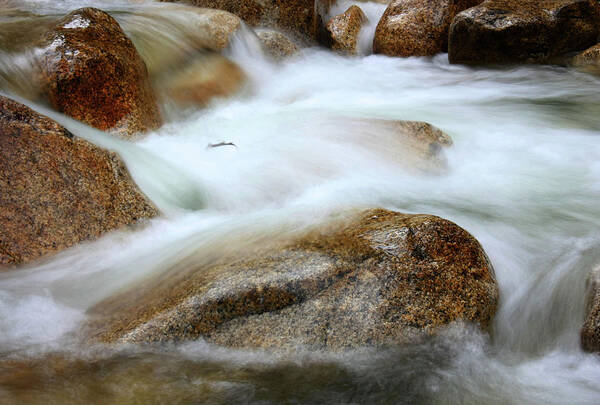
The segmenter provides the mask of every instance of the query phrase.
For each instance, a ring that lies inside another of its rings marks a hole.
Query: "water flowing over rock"
[[[0,96],[0,266],[25,263],[72,246],[82,241],[93,239],[106,232],[158,214],[156,209],[135,186],[123,164],[115,154],[104,151],[86,141],[74,136],[58,124],[23,105]]]
[[[590,352],[600,352],[600,267],[597,267],[590,273],[588,281],[588,291],[586,315],[585,321],[581,331],[581,341],[583,349]]]
[[[334,17],[328,22],[326,27],[331,36],[331,49],[350,54],[357,54],[358,36],[366,17],[362,10],[358,6],[354,5],[346,10],[343,14]]]
[[[298,45],[284,34],[277,31],[266,29],[258,29],[256,32],[259,39],[266,53],[274,59],[279,61],[292,56],[298,53],[300,49]]]
[[[122,136],[127,137],[159,127],[162,122],[155,96],[151,87],[146,66],[130,40],[125,35],[116,21],[103,11],[91,8],[84,8],[72,12],[61,20],[55,27],[46,33],[40,45],[41,49],[39,59],[41,84],[52,106],[58,110],[80,121],[102,130],[112,130]]]
[[[495,313],[498,297],[493,268],[481,246],[469,233],[452,222],[431,215],[407,215],[379,209],[363,212],[349,220],[334,223],[291,241],[262,247],[246,256],[224,258],[217,263],[168,274],[106,300],[90,311],[95,317],[92,327],[94,338],[109,342],[162,342],[203,338],[216,344],[235,347],[290,348],[298,345],[335,350],[363,346],[409,343],[434,332],[454,321],[463,320],[488,328]]]
[[[533,63],[543,63],[563,54],[584,49],[597,43],[600,32],[600,6],[597,0],[488,0],[480,5],[458,14],[451,25],[449,41],[449,59],[451,63],[476,64],[496,64],[522,62]]]
[[[314,40],[318,38],[320,28],[322,23],[320,18],[321,8],[326,7],[329,1],[309,0],[191,0],[190,2],[199,7],[214,8],[228,11],[241,17],[244,21],[253,26],[265,26],[282,28],[307,37]]]
[[[448,33],[452,20],[459,12],[479,4],[483,0],[394,0],[389,5],[382,17],[376,29],[373,45],[374,53],[379,53],[391,56],[427,56],[446,51],[448,47]]]
[[[166,3],[157,6],[118,16],[123,29],[128,33],[146,64],[151,77],[183,64],[193,55],[198,52],[220,52],[229,47],[235,35],[243,24],[242,20],[234,14],[221,10]]]

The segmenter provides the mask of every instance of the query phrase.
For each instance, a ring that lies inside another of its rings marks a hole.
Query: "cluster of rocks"
[[[90,312],[89,335],[97,342],[159,342],[201,338],[217,344],[238,347],[291,348],[300,345],[332,351],[366,345],[401,344],[421,339],[456,321],[472,322],[487,330],[492,321],[499,297],[492,266],[481,246],[468,232],[449,221],[431,215],[409,215],[383,210],[368,210],[341,221],[324,224],[292,240],[276,241],[244,255],[223,257],[219,262],[178,269],[97,304]],[[193,0],[204,22],[194,39],[203,52],[161,81],[166,66],[147,65],[115,19],[101,10],[86,8],[74,11],[47,30],[37,45],[35,78],[43,98],[55,109],[89,125],[129,138],[163,125],[158,101],[161,93],[182,105],[204,106],[214,97],[227,97],[244,87],[245,73],[221,54],[244,23],[256,28],[257,37],[271,56],[278,60],[294,55],[303,44],[320,44],[349,55],[358,53],[358,36],[367,18],[357,4],[325,22],[332,0]],[[74,136],[57,123],[10,99],[0,97],[0,265],[3,269],[37,259],[160,213],[138,189],[117,156]],[[373,41],[373,52],[394,56],[425,56],[447,51],[450,62],[467,64],[542,63],[567,60],[575,66],[597,67],[599,58],[600,6],[596,0],[391,0],[378,24]],[[452,144],[448,135],[424,122],[372,122],[397,132],[414,156],[429,162],[440,159],[440,150]],[[600,351],[600,321],[598,277],[593,276],[588,318],[581,335],[585,349]]]

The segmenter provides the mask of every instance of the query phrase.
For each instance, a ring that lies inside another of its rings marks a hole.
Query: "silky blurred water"
[[[169,115],[165,126],[136,143],[123,141],[65,118],[37,104],[33,107],[57,120],[74,133],[121,155],[139,186],[165,214],[138,230],[116,232],[21,270],[0,274],[0,355],[0,403],[161,403],[520,404],[600,404],[600,359],[579,349],[579,329],[583,321],[586,275],[600,260],[600,78],[565,67],[527,66],[488,69],[449,65],[445,54],[431,58],[345,57],[311,47],[285,63],[273,63],[261,53],[251,29],[239,32],[226,54],[247,72],[250,82],[245,91],[232,98],[214,101],[207,109]],[[307,352],[288,355],[217,348],[200,341],[160,348],[90,348],[80,343],[78,332],[87,308],[114,292],[187,261],[216,256],[243,246],[293,234],[347,209],[381,206],[404,212],[434,214],[452,220],[472,233],[482,243],[494,266],[502,300],[489,337],[468,325],[457,325],[423,345],[380,351],[367,349],[341,354]],[[438,174],[412,169],[390,130],[362,120],[375,119],[428,121],[451,135],[455,145],[446,152],[447,168]],[[147,18],[163,4],[101,2],[138,41],[145,41],[149,58],[177,54],[177,39],[191,17],[185,6],[162,14],[161,27],[170,24],[180,27],[163,33],[172,42],[157,39],[157,49],[150,46],[157,27],[148,27],[147,38],[134,17],[137,10],[144,9]],[[55,17],[85,3],[80,0],[53,2],[37,1],[15,2],[17,10]],[[378,3],[363,5],[368,16],[384,11]],[[12,59],[2,59],[15,72],[24,72]],[[235,147],[206,148],[219,142],[233,142]],[[342,2],[331,13],[343,12],[351,2]],[[4,47],[5,54],[27,56]],[[5,83],[4,91],[15,91]]]

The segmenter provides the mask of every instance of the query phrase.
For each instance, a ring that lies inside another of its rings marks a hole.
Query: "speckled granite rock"
[[[600,6],[597,0],[488,0],[480,5],[465,11],[456,16],[451,26],[449,38],[449,59],[451,63],[478,64],[494,64],[524,62],[531,63],[543,63],[554,57],[570,52],[584,49],[597,43],[600,27]]]
[[[585,321],[581,331],[581,343],[584,350],[591,352],[600,352],[600,267],[596,267],[590,274],[588,280],[588,287],[587,308]]]
[[[351,5],[345,12],[330,19],[326,26],[327,31],[331,34],[331,48],[334,50],[350,54],[357,54],[358,36],[362,27],[362,23],[366,21],[366,17],[362,10],[357,5]]]
[[[326,3],[330,1],[308,0],[190,0],[190,3],[200,7],[204,7],[225,10],[237,15],[249,24],[253,26],[263,26],[276,27],[291,31],[308,37],[312,39],[317,39],[321,22],[319,10],[321,2]]]
[[[393,0],[389,5],[379,22],[374,36],[373,49],[374,53],[385,54],[391,56],[428,56],[448,50],[448,31],[453,18],[460,12],[481,3],[482,0]]]
[[[218,54],[209,54],[198,58],[181,71],[170,74],[166,85],[166,92],[169,97],[177,103],[181,105],[193,105],[201,107],[205,106],[213,99],[219,97],[227,97],[232,95],[239,91],[243,86],[246,80],[246,75],[237,64]]]
[[[115,154],[104,151],[84,140],[75,137],[60,125],[23,105],[0,96],[0,266],[29,262],[47,254],[54,253],[83,241],[93,239],[106,232],[158,214],[157,210],[140,192],[130,178],[125,167]]]
[[[290,348],[300,344],[313,348],[337,350],[359,346],[407,343],[429,334],[455,320],[471,321],[487,328],[495,313],[498,297],[493,269],[479,243],[466,231],[449,221],[431,215],[408,215],[377,209],[363,212],[349,219],[325,226],[293,241],[267,247],[244,258],[225,258],[219,263],[173,274],[168,274],[102,302],[89,312],[95,320],[91,326],[93,338],[108,342],[159,342],[203,338],[216,344],[237,347]]]
[[[103,11],[91,8],[83,8],[72,12],[61,20],[54,28],[47,32],[40,44],[41,52],[39,59],[41,85],[54,108],[78,120],[103,130],[112,130],[125,137],[159,127],[162,122],[154,94],[149,82],[147,68],[132,43],[125,35],[116,21]]]
[[[600,44],[591,47],[580,53],[573,58],[571,62],[572,65],[595,74],[600,74]]]
[[[283,34],[277,31],[266,29],[258,29],[256,32],[265,52],[274,59],[279,61],[292,56],[299,52],[300,48],[295,42]]]

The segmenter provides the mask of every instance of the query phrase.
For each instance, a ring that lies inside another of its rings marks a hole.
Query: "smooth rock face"
[[[449,221],[431,215],[408,215],[376,209],[320,229],[290,242],[271,245],[242,258],[224,258],[218,263],[168,274],[102,302],[90,311],[96,320],[90,325],[94,339],[109,342],[161,342],[203,338],[216,344],[237,347],[254,347],[288,349],[301,345],[319,349],[340,350],[353,347],[408,343],[432,333],[453,321],[462,320],[488,327],[495,313],[498,297],[493,269],[480,245],[468,232]]]
[[[542,63],[566,53],[584,49],[597,43],[600,32],[600,6],[597,0],[488,0],[480,5],[465,11],[456,16],[451,26],[449,40],[449,59],[451,63],[478,64],[496,64],[521,62],[534,63]]]
[[[299,33],[312,39],[316,39],[318,35],[321,22],[318,10],[318,0],[191,0],[191,3],[199,7],[205,7],[225,10],[237,15],[249,24],[253,26],[262,26],[277,27]]]
[[[575,56],[572,61],[571,64],[576,67],[581,68],[592,73],[600,74],[600,43],[594,46],[589,48]]]
[[[279,61],[292,56],[298,53],[300,49],[296,43],[283,34],[277,31],[265,29],[266,30],[257,30],[257,35],[266,53],[274,59]]]
[[[483,0],[393,0],[389,5],[378,24],[374,37],[373,48],[374,52],[391,56],[429,56],[448,50],[448,33],[452,20],[459,12],[479,4]]]
[[[103,11],[91,8],[84,8],[72,12],[64,18],[52,29],[46,33],[40,45],[42,51],[39,60],[41,86],[53,107],[59,111],[87,124],[102,130],[112,130],[125,137],[159,127],[162,122],[155,96],[149,82],[147,68],[132,43],[125,35],[116,21]]]
[[[331,18],[326,27],[331,36],[331,48],[344,53],[353,54],[357,54],[358,36],[362,27],[362,23],[366,21],[366,17],[362,10],[357,5],[352,5],[342,14]]]
[[[596,267],[590,274],[588,281],[588,294],[587,309],[585,321],[581,331],[581,341],[583,349],[590,352],[600,352],[600,267]]]
[[[172,74],[166,85],[168,96],[177,103],[184,106],[191,105],[202,107],[206,106],[212,99],[219,97],[227,97],[232,95],[239,91],[243,86],[246,79],[246,75],[237,64],[218,54],[211,54],[200,57],[180,72]]]
[[[85,240],[93,239],[106,232],[158,214],[156,209],[135,186],[123,164],[115,154],[104,151],[84,140],[75,137],[60,125],[23,105],[0,96],[0,266],[25,263],[45,255],[59,251]]]

